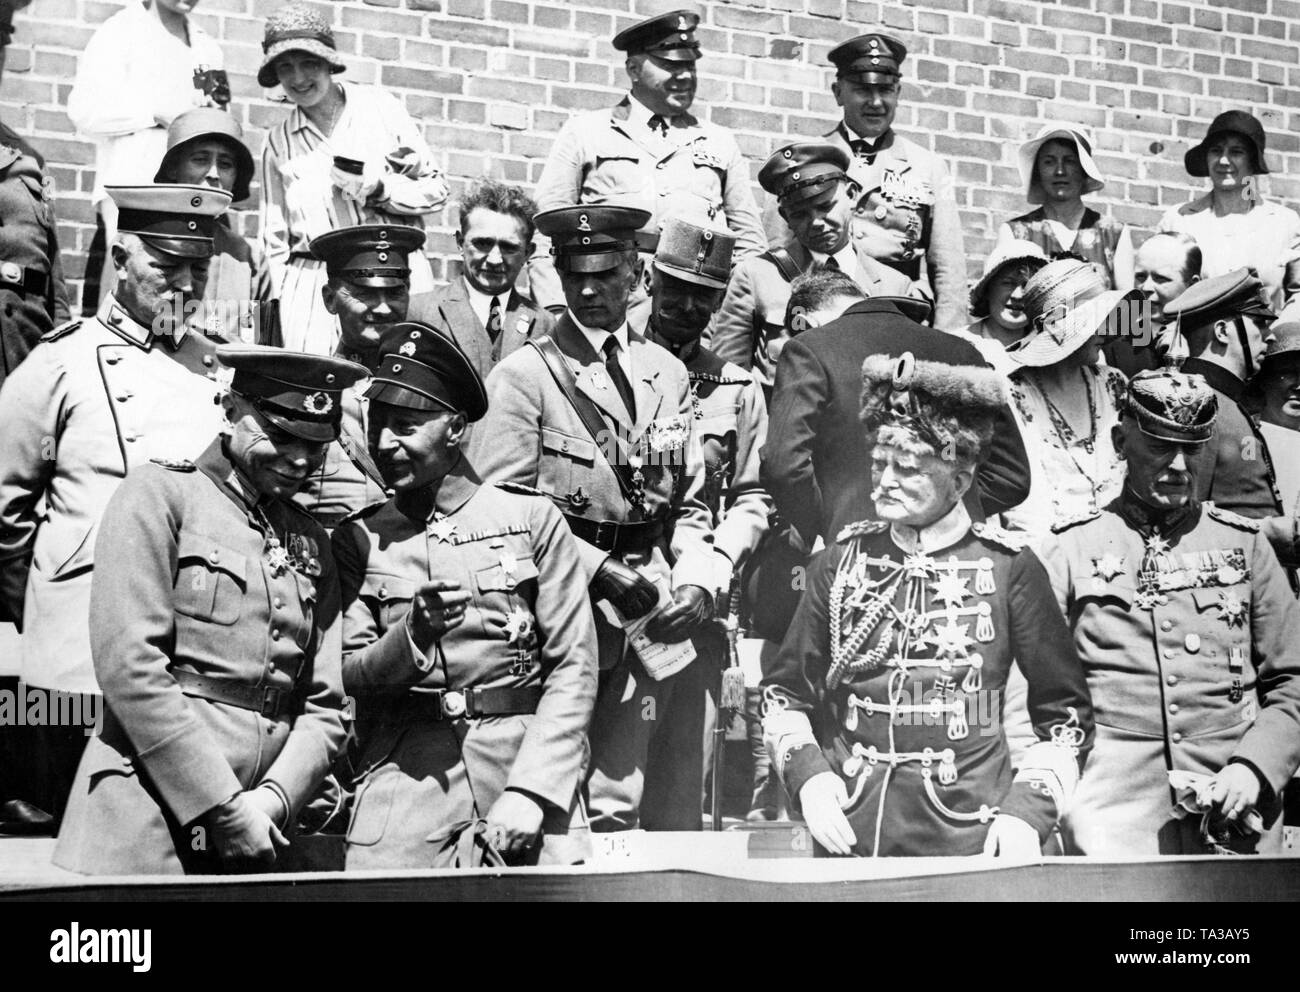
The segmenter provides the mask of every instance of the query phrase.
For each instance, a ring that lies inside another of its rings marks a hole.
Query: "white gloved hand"
[[[1009,814],[1000,814],[995,817],[985,841],[983,854],[987,856],[996,856],[1016,861],[1034,860],[1042,855],[1042,846],[1035,829],[1024,820]]]
[[[381,192],[383,171],[380,167],[367,162],[361,175],[348,172],[335,165],[331,167],[330,175],[331,183],[347,197],[360,203]]]
[[[800,788],[799,797],[805,822],[816,841],[832,854],[851,855],[857,842],[856,836],[843,811],[848,802],[846,786],[842,779],[834,772],[824,772],[813,776]]]

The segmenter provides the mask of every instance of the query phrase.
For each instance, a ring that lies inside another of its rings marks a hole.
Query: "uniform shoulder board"
[[[1011,531],[995,523],[985,521],[972,523],[972,533],[983,540],[1013,553],[1019,553],[1028,544],[1028,535],[1021,532]]]
[[[1094,510],[1076,517],[1056,522],[1051,527],[1052,532],[1058,534],[1079,525],[1099,518],[1101,514],[1099,510]]]
[[[41,340],[46,342],[55,341],[77,330],[83,324],[83,318],[79,317],[70,320],[46,332],[41,336]]]
[[[196,471],[196,466],[192,461],[181,459],[172,459],[157,457],[151,459],[152,463],[160,466],[171,471],[188,473]]]
[[[508,492],[521,495],[547,497],[546,493],[536,488],[519,483],[508,481],[497,481],[494,486]]]
[[[881,533],[888,529],[889,525],[887,521],[873,520],[863,520],[847,525],[837,535],[835,540],[839,543],[844,543],[858,537]]]
[[[1223,523],[1241,530],[1249,532],[1256,532],[1260,530],[1260,522],[1256,519],[1248,518],[1208,502],[1204,504],[1206,511],[1210,517]]]
[[[387,500],[378,500],[352,512],[342,519],[339,524],[363,520],[373,515],[386,505]]]

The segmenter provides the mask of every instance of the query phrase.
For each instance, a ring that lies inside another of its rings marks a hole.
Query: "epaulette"
[[[376,501],[371,503],[350,513],[340,521],[340,524],[362,520],[372,515],[388,503],[388,499]]]
[[[1203,504],[1206,511],[1210,517],[1223,523],[1241,530],[1249,532],[1257,532],[1261,529],[1259,520],[1243,516],[1234,512],[1222,508],[1212,503]]]
[[[1080,524],[1095,520],[1101,516],[1101,511],[1095,509],[1076,517],[1056,522],[1051,527],[1052,532],[1058,534],[1063,532]]]
[[[496,487],[508,492],[521,495],[548,497],[546,493],[536,488],[512,481],[499,481],[495,483]]]
[[[151,463],[158,465],[171,471],[188,473],[196,471],[196,466],[192,461],[181,459],[172,459],[160,457],[150,458]]]
[[[875,520],[861,520],[845,526],[836,536],[837,543],[844,543],[858,537],[882,533],[890,526],[887,521]]]
[[[76,330],[82,325],[84,318],[78,317],[70,320],[44,333],[41,337],[42,341],[48,342],[57,340],[71,333]]]
[[[1018,553],[1028,544],[1028,535],[1021,532],[1010,531],[998,524],[986,521],[972,523],[971,531],[975,536],[1013,553]]]

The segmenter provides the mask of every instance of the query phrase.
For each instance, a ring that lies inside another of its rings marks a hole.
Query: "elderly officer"
[[[897,358],[873,355],[862,365],[862,421],[868,437],[875,518],[844,527],[817,563],[773,670],[765,672],[765,732],[777,767],[819,845],[832,854],[1036,856],[1069,801],[1091,745],[1093,721],[1087,688],[1063,617],[1056,608],[1041,561],[995,526],[971,522],[961,500],[988,448],[1004,403],[1001,375],[991,369],[918,361],[909,353]],[[1013,661],[1021,667],[1029,684],[1029,709],[1037,738],[1013,775],[1002,720],[1002,696]]]
[[[719,306],[726,288],[735,237],[733,233],[700,227],[685,220],[673,220],[664,227],[654,259],[652,278],[652,311],[647,330],[647,338],[662,345],[685,364],[689,377],[697,435],[701,443],[705,469],[704,499],[710,509],[717,574],[711,588],[719,613],[726,611],[728,621],[737,621],[741,610],[737,595],[733,596],[733,579],[767,533],[771,502],[759,482],[759,453],[766,437],[768,413],[758,378],[700,345],[701,334]],[[685,671],[707,681],[711,697],[719,695],[718,670],[729,662],[722,624],[701,627],[692,640],[702,659]],[[705,716],[706,737],[717,714],[710,705]],[[706,774],[712,761],[705,760]]]
[[[1173,371],[1148,371],[1130,381],[1123,420],[1114,428],[1115,445],[1128,464],[1123,494],[1097,515],[1058,529],[1042,553],[1058,600],[1074,629],[1074,641],[1101,719],[1094,749],[1063,831],[1070,851],[1106,857],[1209,853],[1216,849],[1279,851],[1281,791],[1300,763],[1300,609],[1258,523],[1197,499],[1202,448],[1214,446],[1217,397],[1201,377]]]
[[[429,323],[457,342],[471,359],[479,375],[484,378],[501,359],[523,345],[531,337],[549,333],[555,324],[552,315],[515,287],[534,242],[536,205],[522,188],[486,177],[475,182],[459,203],[459,228],[455,236],[462,260],[462,275],[445,287],[411,298],[410,319]]]
[[[118,284],[94,318],[71,321],[48,333],[0,390],[0,591],[0,609],[24,627],[21,650],[23,679],[31,687],[92,695],[98,691],[91,662],[88,617],[95,531],[108,500],[129,470],[156,457],[196,457],[220,425],[212,341],[187,329],[185,318],[201,295],[216,219],[230,203],[229,193],[204,187],[157,185],[110,189],[120,211],[119,232],[112,249]],[[60,808],[86,739],[79,728],[42,728],[44,770]]]
[[[204,326],[230,340],[243,340],[249,343],[276,343],[268,339],[278,334],[278,303],[272,299],[271,273],[259,239],[247,239],[230,229],[228,218],[214,228],[214,253],[210,261],[205,296]],[[171,182],[210,186],[231,192],[233,204],[247,200],[255,171],[253,157],[244,141],[242,127],[231,113],[215,106],[192,109],[175,117],[168,130],[167,149],[154,178],[155,182]]]
[[[333,535],[345,603],[344,687],[357,701],[360,784],[348,837],[348,868],[416,868],[495,863],[497,856],[513,863],[570,863],[583,859],[589,847],[585,814],[578,799],[597,677],[596,635],[588,594],[573,578],[580,570],[578,547],[557,508],[540,493],[507,483],[485,487],[461,448],[465,427],[488,410],[484,387],[467,354],[431,326],[413,322],[396,325],[386,334],[383,360],[370,385],[372,453],[397,495],[347,521]]]
[[[627,328],[628,294],[641,275],[634,234],[647,223],[647,212],[613,205],[546,210],[535,218],[541,232],[551,237],[569,308],[550,337],[536,340],[502,361],[488,379],[489,413],[475,429],[471,453],[485,480],[535,485],[559,505],[579,543],[580,559],[594,599],[605,601],[596,615],[602,677],[591,731],[592,771],[588,785],[594,829],[699,829],[701,696],[676,692],[677,676],[694,658],[686,638],[713,613],[709,590],[717,573],[709,510],[703,499],[704,474],[688,374],[681,361]],[[623,629],[652,611],[663,604],[644,630],[634,627],[630,642]]]
[[[109,501],[96,545],[99,561],[90,601],[94,665],[108,705],[104,731],[86,748],[53,861],[61,867],[90,874],[149,874],[255,870],[273,862],[298,809],[321,781],[343,742],[341,662],[342,621],[337,574],[324,530],[289,499],[321,459],[340,427],[342,390],[366,374],[366,369],[344,361],[256,346],[226,345],[216,355],[233,373],[229,392],[221,398],[227,425],[194,462],[161,460],[134,471]]]
[[[953,182],[948,166],[933,153],[892,130],[901,86],[901,65],[907,54],[906,46],[893,37],[877,32],[851,38],[828,53],[837,73],[831,89],[844,115],[841,123],[824,138],[849,152],[855,158],[848,171],[865,193],[853,235],[862,239],[866,253],[929,287],[935,306],[934,326],[949,331],[966,325],[966,260]]]
[[[1197,498],[1256,520],[1283,564],[1293,565],[1300,561],[1300,522],[1284,513],[1272,459],[1255,411],[1243,404],[1247,381],[1254,376],[1273,337],[1270,326],[1276,318],[1265,297],[1262,283],[1249,268],[1197,282],[1165,307],[1165,316],[1175,321],[1190,355],[1182,366],[1183,371],[1202,376],[1215,393],[1219,411],[1212,442],[1197,448]]]
[[[421,248],[425,240],[424,230],[400,225],[361,225],[331,231],[311,241],[312,254],[326,263],[327,280],[321,291],[326,310],[337,317],[340,335],[335,357],[343,358],[373,371],[378,366],[380,341],[385,330],[408,317],[410,273],[407,256]],[[367,405],[364,382],[344,391],[342,428],[318,470],[296,497],[329,531],[348,515],[387,498],[386,486],[367,448]]]
[[[752,190],[749,168],[731,132],[689,113],[695,97],[700,49],[694,33],[700,15],[688,10],[679,10],[644,20],[614,36],[613,48],[626,53],[626,69],[631,82],[630,93],[611,111],[601,110],[578,115],[566,123],[555,140],[537,185],[537,204],[542,211],[575,204],[617,203],[651,209],[650,219],[642,226],[637,239],[646,260],[653,254],[659,231],[670,217],[682,217],[738,232],[736,262],[768,247]],[[545,254],[545,244],[539,241],[529,272],[536,300],[552,310],[563,309],[563,294]],[[644,285],[634,289],[632,324],[642,328],[649,311]]]
[[[863,241],[850,239],[850,226],[861,188],[847,173],[852,157],[844,148],[825,142],[799,142],[779,148],[761,168],[758,179],[764,190],[777,199],[781,216],[788,224],[792,235],[785,245],[745,259],[736,267],[714,327],[709,346],[722,358],[758,372],[765,387],[771,388],[776,362],[771,352],[790,335],[784,323],[792,280],[817,265],[848,273],[862,288],[864,296],[907,296],[913,287],[907,276],[875,260],[861,250]]]
[[[4,319],[0,327],[0,386],[37,344],[41,336],[69,318],[69,303],[64,282],[49,180],[44,173],[44,158],[6,125],[0,122],[0,303]]]

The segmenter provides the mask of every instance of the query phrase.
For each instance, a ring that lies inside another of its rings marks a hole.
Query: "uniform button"
[[[270,662],[268,665],[268,672],[273,674],[276,670],[276,666],[274,662]]]
[[[379,599],[382,600],[387,597],[387,591],[386,587],[381,586],[377,594]]]
[[[212,355],[204,355],[202,359],[202,363],[205,367],[209,367],[213,366],[214,362]]]
[[[1171,630],[1173,626],[1173,622],[1167,619],[1161,622],[1160,628],[1162,631],[1167,632]]]
[[[1182,734],[1179,732],[1174,732],[1171,736],[1172,742],[1176,744],[1181,742],[1182,738]]]
[[[1179,711],[1179,706],[1175,703],[1171,703],[1168,707],[1168,712],[1171,714],[1177,714]]]
[[[1171,648],[1166,648],[1163,652],[1163,657],[1167,659],[1171,659],[1175,657],[1176,653],[1175,649]]]
[[[273,629],[271,632],[271,636],[272,640],[278,641],[281,635],[279,629]]]
[[[1168,686],[1172,687],[1177,685],[1179,680],[1177,676],[1173,675],[1168,676],[1166,681]]]
[[[121,356],[115,354],[111,354],[106,357],[106,362],[111,365],[115,365],[119,363],[121,359]]]
[[[569,445],[567,441],[563,441],[561,444],[561,451],[566,453],[569,449]]]
[[[282,599],[280,597],[276,597],[274,601],[274,607],[277,609],[282,609],[284,604]]]
[[[667,163],[661,162],[656,164],[656,168],[659,169],[664,169]]]
[[[129,443],[133,443],[138,439],[138,435],[134,433],[130,433],[124,436],[124,440]]]
[[[1201,639],[1197,633],[1190,633],[1185,636],[1184,645],[1188,653],[1195,653],[1199,652],[1201,645]]]
[[[214,564],[219,563],[220,556],[218,551],[215,550],[210,553],[209,558],[210,562]]]
[[[115,398],[119,403],[123,403],[129,400],[132,394],[128,393],[118,393]]]

